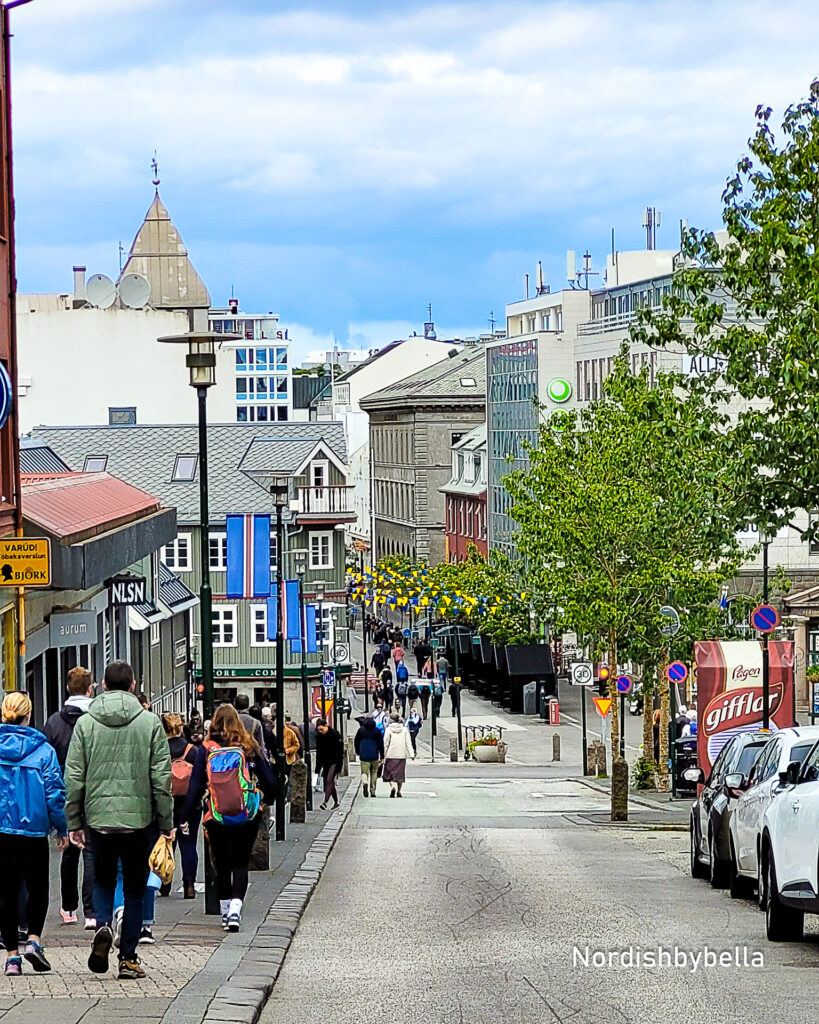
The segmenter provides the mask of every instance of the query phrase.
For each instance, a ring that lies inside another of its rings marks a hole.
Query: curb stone
[[[359,786],[352,784],[341,800],[338,810],[321,830],[311,845],[300,866],[272,904],[250,945],[225,983],[219,987],[207,1008],[202,1024],[256,1024],[278,976],[301,918],[320,879],[332,849],[348,817]]]

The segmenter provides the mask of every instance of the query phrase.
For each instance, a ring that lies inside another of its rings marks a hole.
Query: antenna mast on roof
[[[490,310],[490,315],[488,319],[488,322],[490,326],[491,333],[494,334],[496,321],[494,315],[494,310]]]
[[[122,241],[120,241],[118,246],[119,250],[119,268],[121,274],[123,267],[123,261],[124,247]]]
[[[657,246],[657,228],[661,226],[661,212],[652,207],[647,207],[643,214],[642,225],[646,230],[646,243],[647,250],[655,250]]]
[[[151,165],[153,172],[153,178],[152,182],[158,195],[158,188],[161,182],[161,180],[159,176],[157,158],[157,152],[155,149]]]

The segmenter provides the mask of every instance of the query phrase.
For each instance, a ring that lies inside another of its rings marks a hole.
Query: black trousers
[[[219,900],[239,899],[244,900],[248,886],[248,871],[251,852],[258,833],[260,818],[259,814],[254,819],[244,824],[230,826],[211,820],[204,825],[215,870]]]
[[[42,935],[49,904],[49,846],[47,837],[29,837],[0,833],[0,934],[7,952],[18,948],[18,901],[21,887],[24,883],[28,891],[27,909],[28,935]]]
[[[83,913],[86,918],[95,918],[93,893],[94,881],[93,859],[88,845],[82,850],[70,842],[68,847],[62,853],[60,869],[61,895],[61,907],[67,911],[77,911],[79,904],[78,879],[80,858],[83,864],[82,896]]]

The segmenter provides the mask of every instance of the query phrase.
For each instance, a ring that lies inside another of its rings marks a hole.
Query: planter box
[[[477,761],[484,763],[496,763],[499,759],[498,748],[494,745],[479,745],[473,748],[472,757]]]

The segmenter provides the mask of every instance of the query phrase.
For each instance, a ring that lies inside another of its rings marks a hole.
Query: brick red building
[[[441,490],[446,496],[446,548],[447,560],[451,562],[460,561],[466,557],[468,544],[474,544],[483,555],[487,556],[487,435],[486,424],[482,424],[465,435],[452,446],[452,476]]]

